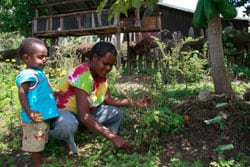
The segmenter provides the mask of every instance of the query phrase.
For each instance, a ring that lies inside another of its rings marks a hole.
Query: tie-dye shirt
[[[90,109],[91,111],[96,107],[102,103],[103,103],[108,87],[106,76],[105,78],[99,78],[98,80],[94,80],[91,74],[88,63],[83,63],[78,66],[70,73],[64,78],[62,80],[59,84],[58,88],[56,89],[63,91],[64,93],[65,94],[56,97],[58,109],[65,109],[77,114],[77,109],[75,96],[74,91],[74,87],[78,88],[83,90],[89,94],[90,101]]]

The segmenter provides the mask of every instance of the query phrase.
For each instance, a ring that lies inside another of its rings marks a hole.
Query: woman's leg
[[[121,108],[115,106],[105,105],[104,104],[96,108],[92,114],[97,120],[99,122],[108,128],[115,133],[117,133],[122,119],[123,114]]]
[[[74,140],[74,134],[77,130],[79,122],[78,121],[74,115],[74,114],[69,111],[65,110],[59,110],[59,117],[52,121],[51,122],[51,129],[49,133],[49,135],[57,139],[65,141],[69,146],[70,150],[74,153],[77,153],[78,151],[76,144]]]

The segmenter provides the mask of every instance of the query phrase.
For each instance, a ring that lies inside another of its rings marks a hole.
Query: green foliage
[[[9,32],[7,33],[0,33],[0,51],[2,51],[10,49],[14,49],[18,48],[21,42],[24,38],[21,36],[16,32]]]
[[[0,74],[1,72],[0,79],[1,80],[0,87],[0,93],[1,91],[0,100],[0,125],[1,135],[0,139],[1,143],[0,146],[0,150],[7,152],[9,152],[12,150],[19,150],[21,137],[20,139],[18,133],[20,129],[19,110],[20,109],[18,99],[17,93],[17,89],[15,85],[15,77],[18,71],[14,69],[16,68],[14,59],[12,60],[8,60],[5,62],[0,62]],[[11,158],[6,158],[7,162],[12,162]]]
[[[161,136],[162,135],[168,133],[166,132],[174,133],[180,130],[184,120],[183,119],[180,115],[171,111],[170,109],[161,107],[163,108],[158,109],[154,109],[147,111],[143,112],[140,118],[139,119],[139,125],[143,127],[143,129],[147,129],[149,133],[143,135],[146,136],[150,136],[153,134],[157,134]]]
[[[111,71],[108,75],[109,87],[111,92],[116,92],[115,84],[117,81],[121,76],[121,70],[120,72],[117,68],[113,67]]]
[[[181,73],[184,77],[185,82],[187,83],[191,83],[199,81],[202,79],[206,71],[205,72],[204,66],[208,63],[206,59],[203,59],[199,57],[199,51],[195,50],[191,52],[182,53],[183,57],[182,61],[180,65],[181,71]]]
[[[55,83],[54,86],[58,85],[57,84],[62,78],[63,77],[76,66],[80,64],[81,62],[79,55],[76,54],[76,47],[77,45],[72,42],[74,44],[62,45],[61,46],[57,45],[53,46],[54,56],[48,57],[48,62],[47,60],[45,68],[44,70],[50,79],[51,82]],[[70,39],[69,37],[69,40],[73,40],[75,39]]]
[[[228,56],[236,55],[239,52],[232,42],[231,39],[233,38],[234,34],[237,34],[242,33],[240,31],[229,28],[227,29],[225,29],[222,33],[222,38],[224,50],[224,54]]]
[[[161,88],[164,82],[164,79],[162,75],[161,71],[155,71],[155,73],[154,71],[152,75],[154,86],[155,84],[156,88]]]
[[[202,167],[202,163],[200,161],[196,161],[192,163],[189,163],[181,160],[177,158],[173,158],[169,161],[172,161],[170,163],[170,167]]]
[[[27,36],[31,36],[32,30],[32,21],[35,16],[35,10],[34,5],[39,5],[41,1],[37,0],[28,1],[26,0],[19,1],[17,0],[3,0],[1,1],[0,18],[1,22],[0,23],[0,31],[5,32],[14,32],[19,31],[22,35]]]
[[[205,54],[203,53],[198,52],[200,51],[195,50],[188,52],[181,52],[180,55],[173,56],[173,55],[166,54],[164,51],[166,47],[165,43],[159,40],[159,38],[153,37],[163,55],[163,59],[161,61],[162,67],[160,70],[161,74],[158,72],[155,73],[156,83],[158,82],[167,83],[176,83],[180,82],[191,83],[201,80],[206,73],[204,66],[208,64],[207,59],[204,59],[205,56],[199,56]]]
[[[113,18],[117,18],[121,15],[119,14],[124,14],[126,16],[128,15],[127,11],[130,9],[136,9],[140,8],[143,3],[147,4],[148,6],[152,6],[156,5],[159,0],[136,0],[138,1],[132,0],[113,0],[111,6],[109,10],[110,11],[109,16],[109,20],[111,20]],[[108,0],[102,0],[100,4],[97,9],[98,12],[101,12],[106,7],[109,2]]]
[[[238,79],[246,80],[250,80],[250,68],[243,66],[241,66],[234,64],[232,65],[231,66],[231,70],[234,72]]]
[[[240,46],[245,44],[242,43],[245,42],[243,41],[248,42],[248,38],[249,33],[243,32],[231,28],[227,28],[223,31],[222,35],[224,51],[224,53],[228,62],[227,64],[231,69],[233,73],[233,77],[234,76],[238,79],[245,80],[249,80],[250,75],[249,68],[250,62],[248,61],[250,58],[250,54],[244,46]],[[243,40],[238,43],[237,44],[237,40]]]
[[[210,163],[211,166],[216,167],[246,167],[250,165],[250,157],[245,155],[246,154],[240,153],[239,153],[237,157],[235,159],[231,159],[227,160],[228,159],[221,158],[217,161],[214,161]]]

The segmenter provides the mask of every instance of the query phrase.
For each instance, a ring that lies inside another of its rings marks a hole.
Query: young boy
[[[43,69],[46,63],[47,49],[43,41],[36,38],[26,38],[21,44],[19,48],[19,55],[22,59],[26,65],[26,69],[22,70],[16,77],[16,84],[18,87],[18,92],[20,103],[22,107],[21,112],[21,117],[23,128],[22,150],[25,151],[30,152],[33,163],[32,167],[40,167],[43,162],[51,162],[47,158],[43,158],[41,153],[44,149],[45,145],[48,141],[49,123],[49,119],[57,117],[59,115],[57,110],[56,103],[53,92],[48,79],[43,71]]]

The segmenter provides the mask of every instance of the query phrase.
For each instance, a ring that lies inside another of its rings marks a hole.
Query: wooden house
[[[65,36],[77,36],[96,35],[103,36],[112,34],[116,36],[116,41],[120,41],[115,44],[118,49],[120,49],[121,33],[124,33],[124,40],[128,41],[128,49],[131,42],[139,46],[146,46],[139,43],[146,41],[144,40],[151,36],[156,36],[162,39],[172,39],[174,34],[181,34],[182,37],[192,36],[193,37],[198,37],[205,34],[204,30],[200,29],[194,28],[192,23],[193,11],[188,9],[178,7],[167,4],[161,3],[154,7],[145,7],[143,6],[139,9],[131,9],[128,13],[128,18],[122,15],[118,18],[109,20],[109,9],[112,4],[108,4],[102,12],[98,13],[96,10],[102,0],[44,0],[41,5],[36,7],[36,16],[33,20],[33,28],[32,26],[33,36],[44,38],[55,38]],[[222,23],[223,27],[230,26],[240,30],[248,29],[248,19],[238,19],[228,20],[222,19]],[[122,60],[118,59],[118,64],[119,66]],[[149,49],[152,46],[148,46]],[[127,56],[130,56],[129,52]]]
[[[45,37],[52,38],[50,37],[71,36],[100,35],[105,34],[115,34],[118,32],[128,32],[151,31],[160,31],[161,25],[160,21],[160,16],[157,14],[153,14],[145,18],[145,23],[142,27],[140,23],[141,19],[141,15],[140,10],[132,10],[128,12],[128,17],[122,16],[122,14],[120,18],[109,20],[108,18],[109,14],[109,10],[110,4],[107,5],[104,10],[100,14],[96,10],[101,0],[46,0],[41,6],[37,6],[36,11],[36,16],[33,21],[33,35],[37,37]],[[41,15],[46,7],[48,10],[45,15]]]
[[[200,29],[195,28],[192,23],[193,13],[194,13],[194,9],[190,9],[169,4],[165,3],[159,3],[158,6],[161,13],[161,28],[169,30],[171,32],[181,32],[184,37],[190,36],[195,37],[199,37],[202,35],[204,35],[204,31]],[[222,18],[222,27],[224,28],[228,26],[233,26],[235,30],[236,29],[242,31],[247,31],[248,27],[249,19],[245,18],[240,18],[238,17],[234,19],[226,19]]]

